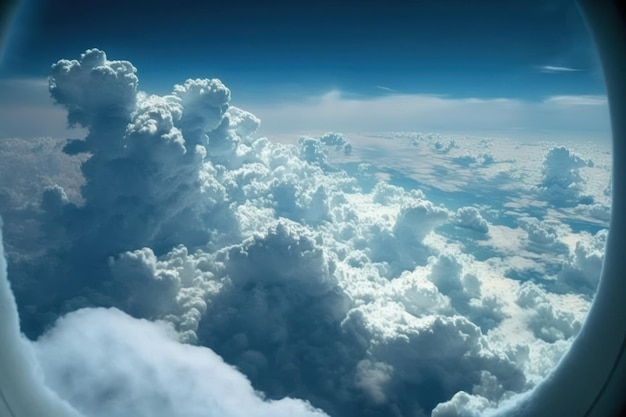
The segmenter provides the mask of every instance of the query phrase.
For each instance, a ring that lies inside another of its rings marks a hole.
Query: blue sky
[[[558,94],[597,94],[603,91],[602,81],[598,74],[593,49],[583,21],[572,1],[418,1],[393,0],[379,1],[253,1],[219,2],[183,1],[174,3],[161,1],[147,3],[133,0],[123,2],[59,0],[54,2],[32,0],[26,4],[14,28],[13,46],[9,49],[0,73],[4,76],[46,76],[51,63],[62,57],[72,57],[91,47],[102,48],[110,55],[129,59],[138,67],[145,88],[162,88],[189,76],[217,76],[242,94],[264,94],[276,84],[317,91],[335,88],[365,95],[381,94],[380,86],[408,93],[430,93],[478,97],[540,98]],[[538,71],[541,66],[568,67],[582,70],[555,74]]]
[[[11,29],[0,70],[0,79],[43,79],[48,75],[51,64],[62,58],[77,58],[86,49],[96,47],[106,51],[110,59],[127,59],[139,69],[140,89],[162,94],[171,91],[171,86],[188,78],[219,78],[232,90],[234,104],[251,106],[256,110],[263,106],[295,101],[300,103],[304,97],[322,97],[330,92],[341,92],[341,96],[366,100],[393,95],[436,95],[454,99],[488,99],[502,98],[540,103],[554,96],[604,96],[603,81],[590,37],[575,3],[569,0],[437,1],[414,0],[356,1],[267,1],[206,2],[186,0],[173,3],[160,0],[147,3],[136,0],[123,1],[30,0],[23,3]]]

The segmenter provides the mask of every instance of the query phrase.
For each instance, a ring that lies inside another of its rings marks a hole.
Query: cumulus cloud
[[[403,206],[399,214],[393,229],[394,235],[399,239],[406,242],[422,241],[426,235],[437,225],[441,223],[448,218],[449,214],[447,209],[435,206],[427,200],[416,204],[412,204]]]
[[[481,216],[480,212],[476,208],[472,207],[463,207],[458,209],[455,217],[457,225],[484,234],[488,233],[489,229],[487,221]]]
[[[308,137],[302,137],[298,140],[300,147],[300,157],[304,160],[311,163],[315,163],[325,165],[327,158],[327,152],[324,146],[324,144],[320,139]]]
[[[208,133],[218,128],[223,121],[225,112],[228,110],[231,93],[229,89],[218,79],[197,79],[193,80],[189,79],[183,85],[175,85],[173,95],[179,98],[182,106],[181,111],[181,125],[186,142],[192,147],[198,144],[203,145],[207,145],[209,140]]]
[[[411,390],[413,397],[395,397],[395,402],[405,410],[403,415],[425,415],[438,404],[434,397],[449,397],[463,389],[470,390],[481,383],[482,373],[476,365],[480,361],[482,370],[488,374],[494,375],[501,392],[519,390],[524,384],[524,376],[504,357],[500,356],[491,349],[482,336],[480,329],[465,318],[458,316],[417,318],[408,316],[394,305],[365,306],[353,310],[349,316],[347,325],[359,327],[361,336],[377,341],[370,348],[369,352],[377,361],[381,361],[393,367],[393,378],[389,383],[388,395],[392,398],[405,390]],[[455,362],[455,370],[447,367],[451,360]],[[400,315],[404,320],[399,322],[395,315]],[[493,400],[499,399],[497,393]]]
[[[430,416],[435,417],[479,417],[483,414],[482,411],[488,408],[489,402],[481,396],[474,396],[462,391],[454,395],[452,399],[444,403],[437,405]]]
[[[402,194],[399,201],[398,211],[395,215],[395,221],[385,227],[376,224],[370,231],[368,250],[371,260],[375,262],[383,262],[386,269],[385,275],[391,278],[396,276],[403,271],[412,269],[418,265],[426,264],[427,259],[433,252],[431,248],[424,244],[424,239],[438,226],[444,223],[449,218],[449,211],[445,208],[432,203],[419,197],[415,198],[408,198]],[[373,193],[375,200],[380,203],[398,198],[396,187],[380,186],[376,187]]]
[[[526,309],[530,309],[531,313],[529,317],[529,328],[534,332],[537,337],[542,339],[547,342],[552,343],[575,336],[581,328],[582,324],[573,313],[556,308],[552,303],[544,291],[534,283],[528,281],[521,285],[517,293],[516,302],[519,306]]]
[[[81,124],[90,130],[85,139],[70,147],[69,152],[89,152],[93,155],[81,167],[87,183],[81,190],[86,204],[82,207],[68,207],[66,217],[85,218],[82,225],[90,225],[92,229],[71,230],[77,240],[93,241],[98,236],[98,247],[110,256],[124,249],[132,249],[157,237],[160,231],[167,227],[161,220],[165,218],[174,218],[188,208],[190,193],[199,189],[197,175],[205,150],[193,148],[186,149],[181,129],[174,125],[183,119],[181,101],[175,96],[156,97],[137,93],[136,69],[127,61],[109,61],[101,50],[89,50],[82,55],[80,61],[62,60],[55,64],[50,79],[50,90],[53,97],[68,109],[68,122]],[[181,183],[181,178],[186,178],[188,183]],[[99,222],[92,220],[97,215]]]
[[[209,349],[180,344],[174,332],[166,324],[134,319],[118,310],[87,309],[74,312],[60,319],[55,326],[32,346],[47,384],[85,416],[106,417],[128,415],[152,417],[177,415],[192,416],[292,416],[321,417],[327,415],[305,402],[291,399],[264,401],[262,393],[256,392],[244,376]]]
[[[70,125],[79,125],[84,127],[95,126],[106,123],[126,122],[135,104],[138,81],[135,67],[127,61],[108,61],[104,52],[96,49],[91,49],[82,54],[79,60],[61,60],[52,66],[52,73],[49,78],[49,92],[56,102],[65,106],[68,112],[68,121]],[[89,138],[95,145],[108,139],[94,134]],[[105,147],[105,142],[99,144]],[[113,142],[118,138],[112,137]],[[108,146],[115,146],[114,142]]]
[[[611,215],[611,210],[609,204],[599,203],[592,203],[594,204],[582,205],[584,204],[578,205],[575,209],[576,213],[594,218],[601,221],[608,223],[610,219]]]
[[[560,223],[551,223],[547,221],[541,221],[536,218],[522,218],[519,222],[521,227],[527,232],[527,242],[526,247],[530,250],[537,253],[553,252],[558,253],[568,253],[569,249],[566,244],[561,241],[557,227]]]
[[[601,271],[608,234],[608,230],[602,229],[594,235],[584,235],[584,239],[578,241],[573,252],[571,252],[569,257],[559,274],[559,279],[576,291],[584,290],[592,295],[598,284]]]
[[[346,154],[350,154],[351,150],[351,145],[349,141],[345,138],[343,134],[339,133],[332,132],[328,132],[323,135],[319,138],[321,142],[327,146],[333,147],[337,150],[342,150]]]
[[[453,139],[446,142],[443,142],[439,140],[435,140],[432,145],[433,149],[438,152],[443,154],[447,154],[448,153],[453,149],[458,147],[454,139]]]
[[[576,334],[579,319],[549,304],[550,296],[526,286],[517,291],[491,260],[477,260],[466,248],[486,242],[504,229],[485,220],[486,212],[461,203],[450,209],[429,199],[428,192],[379,181],[379,169],[358,160],[353,176],[333,163],[333,157],[352,158],[353,141],[338,133],[292,138],[292,144],[277,143],[256,134],[261,121],[251,113],[231,105],[231,91],[218,79],[188,79],[162,97],[139,91],[136,70],[130,62],[109,60],[104,52],[92,48],[76,60],[62,60],[53,66],[50,82],[51,96],[66,109],[69,123],[84,126],[87,136],[64,145],[65,156],[80,166],[81,182],[50,182],[36,190],[41,195],[31,210],[40,227],[45,251],[13,259],[13,279],[24,332],[38,341],[33,345],[47,383],[84,415],[210,415],[394,415],[399,416],[452,415],[492,406],[531,387],[559,358],[548,357],[533,369],[528,364],[538,345],[559,345]],[[546,158],[543,187],[564,187],[563,195],[580,200],[583,182],[578,156],[558,149]],[[465,153],[454,139],[430,135],[426,146],[437,159],[467,155],[470,170],[493,169],[494,156],[485,149],[476,154]],[[559,246],[559,236],[550,223],[527,221],[528,248]],[[595,250],[581,249],[568,263],[582,271],[594,260]],[[502,335],[507,325],[523,329],[521,339],[511,343]],[[443,98],[429,97],[427,102],[442,110],[451,109]],[[103,368],[102,358],[121,357]],[[489,109],[491,101],[471,103]],[[569,169],[565,180],[559,176],[563,166]],[[518,104],[503,100],[498,105],[514,107]]]
[[[540,186],[545,199],[558,206],[574,206],[580,203],[588,203],[593,202],[592,198],[587,196],[583,195],[583,188],[584,180],[579,169],[587,165],[587,162],[578,155],[572,152],[566,147],[560,146],[552,148],[546,155],[543,165],[543,178]]]
[[[3,351],[0,357],[3,372],[0,378],[0,409],[3,415],[43,415],[55,417],[105,416],[112,417],[125,415],[148,416],[296,416],[321,417],[327,415],[305,402],[286,398],[276,401],[265,401],[261,393],[256,392],[244,376],[209,349],[181,344],[177,335],[167,323],[135,319],[115,309],[82,309],[65,316],[33,344],[20,335],[16,305],[6,277],[6,266],[0,238],[0,293],[2,313],[0,329]]]
[[[232,158],[235,164],[246,158],[245,149],[234,155],[242,134],[250,134],[259,124],[258,119],[241,109],[229,109],[230,91],[218,80],[189,80],[175,87],[172,94],[160,97],[139,92],[135,68],[128,61],[109,61],[104,52],[93,49],[82,54],[79,60],[61,60],[53,66],[49,82],[52,97],[68,110],[68,123],[84,126],[89,131],[85,139],[70,141],[63,150],[70,155],[79,155],[82,161],[80,169],[85,182],[80,189],[80,199],[67,200],[65,191],[56,185],[45,192],[42,204],[45,240],[56,245],[48,257],[35,267],[38,274],[48,275],[51,288],[57,285],[59,275],[72,284],[64,296],[35,307],[36,291],[48,291],[41,286],[25,294],[23,302],[33,307],[34,314],[25,320],[27,333],[41,331],[56,313],[83,305],[124,305],[131,286],[101,284],[111,275],[105,266],[108,258],[124,252],[149,247],[159,253],[177,244],[196,245],[206,243],[218,227],[227,230],[233,223],[232,214],[225,210],[225,188],[215,178],[218,174],[214,165],[205,163],[205,159]],[[64,266],[57,263],[58,256],[69,260]]]

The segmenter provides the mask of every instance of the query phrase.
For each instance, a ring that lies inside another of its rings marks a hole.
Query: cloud
[[[327,132],[319,138],[321,142],[330,147],[334,147],[337,152],[342,150],[345,154],[349,155],[351,151],[351,145],[349,141],[341,133]]]
[[[7,278],[7,267],[1,234],[0,237],[0,341],[2,345],[2,355],[0,355],[0,367],[3,371],[0,375],[0,410],[4,416],[18,416],[45,415],[53,417],[81,417],[81,415],[68,404],[56,395],[49,387],[45,386],[41,377],[40,370],[31,345],[20,333],[19,320],[16,303]]]
[[[86,127],[100,123],[115,121],[120,118],[126,120],[135,103],[138,80],[135,67],[127,61],[107,61],[105,53],[96,49],[90,49],[81,55],[80,60],[61,60],[52,66],[52,73],[49,79],[49,90],[52,97],[59,103],[65,106],[68,111],[68,121],[70,125],[80,125]]]
[[[529,138],[548,133],[552,136],[576,135],[588,138],[592,135],[608,136],[610,132],[607,98],[600,95],[564,95],[548,97],[539,101],[527,101],[509,98],[482,99],[469,97],[463,98],[423,94],[404,94],[391,91],[382,96],[367,98],[350,96],[347,92],[333,90],[317,96],[300,96],[286,100],[275,99],[264,103],[238,103],[265,121],[260,132],[269,135],[286,133],[314,135],[328,131],[360,132],[369,131],[433,131],[481,135],[492,135]],[[0,114],[0,137],[22,137],[50,136],[58,138],[82,136],[85,131],[67,130],[63,111],[58,107],[52,106],[45,80],[31,80],[7,79],[0,82],[0,88],[5,92],[0,99],[0,107],[4,109]],[[65,63],[69,68],[76,64]]]
[[[610,219],[611,215],[611,209],[609,205],[604,203],[594,203],[592,204],[580,205],[576,207],[576,212],[583,215],[587,215],[591,217],[602,221],[608,223]]]
[[[592,197],[583,196],[583,188],[584,180],[580,173],[580,169],[588,164],[578,155],[572,152],[564,146],[553,147],[546,155],[543,165],[543,178],[540,186],[545,199],[558,206],[572,206],[582,203],[593,203]]]
[[[377,341],[370,349],[370,353],[376,360],[389,364],[393,369],[393,378],[389,383],[388,395],[409,415],[425,415],[438,404],[434,397],[448,397],[459,391],[460,386],[469,390],[481,383],[482,374],[476,366],[478,361],[482,362],[481,368],[487,374],[494,375],[502,392],[520,389],[524,383],[524,376],[505,358],[494,353],[483,338],[479,328],[461,316],[414,318],[405,314],[393,304],[378,305],[355,308],[349,316],[346,325],[357,326],[362,337]],[[413,393],[413,398],[401,396],[394,397],[406,389]],[[454,371],[446,367],[453,360],[455,365]],[[401,316],[406,322],[399,321],[397,315]],[[465,357],[459,352],[468,352]]]
[[[128,415],[156,417],[176,415],[195,416],[294,416],[321,417],[327,415],[305,402],[286,398],[276,401],[265,401],[261,394],[255,391],[244,376],[209,349],[181,344],[172,328],[164,322],[156,323],[135,319],[115,309],[82,309],[66,315],[33,344],[20,335],[16,305],[6,275],[6,265],[0,238],[0,294],[2,314],[0,333],[3,349],[0,359],[3,371],[0,377],[0,410],[5,415],[44,415],[54,417],[106,416],[111,417]]]
[[[490,132],[497,132],[501,135],[516,135],[521,130],[531,134],[544,131],[565,132],[603,132],[608,135],[610,131],[606,98],[602,96],[561,96],[549,97],[541,101],[528,101],[506,98],[480,99],[418,94],[387,94],[383,96],[370,98],[352,98],[337,89],[319,96],[309,97],[296,101],[268,103],[262,106],[251,104],[246,107],[265,121],[262,131],[268,134],[300,132],[309,133],[326,130],[357,132],[370,131],[435,131],[451,133],[484,134],[487,126]]]
[[[544,100],[544,103],[559,106],[607,106],[607,100],[606,96],[590,95],[561,95],[559,96],[552,96]]]
[[[433,417],[479,417],[484,414],[481,412],[489,407],[489,402],[480,396],[473,396],[463,392],[459,392],[450,400],[444,403],[439,404],[433,411],[431,415]]]
[[[584,239],[579,240],[576,244],[574,251],[570,255],[559,274],[559,279],[564,281],[573,290],[579,292],[584,289],[591,294],[594,292],[598,284],[601,271],[608,234],[608,229],[602,229],[594,235],[584,235]]]
[[[223,290],[210,299],[210,305],[197,334],[201,343],[211,346],[228,361],[246,372],[258,388],[262,390],[271,398],[279,398],[287,394],[313,399],[336,412],[339,393],[321,383],[324,379],[341,391],[341,376],[351,370],[360,354],[358,347],[347,344],[339,326],[351,304],[350,299],[339,286],[334,273],[335,261],[314,239],[306,229],[291,221],[279,220],[278,224],[264,235],[252,237],[239,245],[227,248],[216,255],[226,278]],[[351,360],[346,356],[351,351]]]
[[[526,219],[521,219],[520,224],[523,229],[528,233],[528,244],[531,249],[542,251],[551,248],[562,248],[562,244],[559,240],[557,230],[552,226],[535,218],[530,218]]]
[[[521,285],[517,293],[516,303],[522,308],[531,309],[531,314],[529,317],[529,327],[535,334],[539,338],[549,343],[553,343],[564,339],[568,339],[576,335],[582,326],[582,324],[572,312],[560,310],[554,306],[544,291],[532,282],[528,281]]]
[[[480,213],[476,208],[472,207],[463,207],[458,209],[456,215],[456,224],[461,227],[476,231],[477,232],[485,234],[488,233],[489,229],[487,221],[482,217]]]
[[[539,72],[551,74],[565,73],[576,72],[580,72],[584,70],[575,68],[559,66],[546,65],[542,65],[544,66],[540,66],[536,67]]]
[[[458,147],[454,139],[453,139],[446,142],[445,143],[438,140],[435,141],[432,145],[435,151],[443,154],[447,154],[448,153],[453,149]]]
[[[568,316],[558,295],[529,288],[505,276],[502,265],[518,264],[537,266],[535,247],[558,246],[565,226],[554,220],[516,228],[503,226],[541,205],[520,197],[519,191],[534,189],[526,183],[510,189],[495,202],[474,207],[460,200],[474,191],[459,181],[463,193],[451,194],[415,182],[404,188],[379,179],[394,172],[382,170],[376,160],[366,166],[352,148],[354,137],[333,132],[291,138],[291,144],[273,142],[255,133],[261,122],[253,113],[230,105],[230,90],[218,79],[188,79],[162,97],[139,91],[136,71],[130,62],[109,60],[102,50],[88,50],[77,60],[62,60],[54,64],[49,86],[58,103],[66,109],[70,123],[86,126],[86,137],[64,144],[65,158],[80,167],[81,181],[50,182],[35,188],[36,197],[20,192],[30,209],[19,213],[39,235],[41,249],[35,253],[18,244],[10,265],[24,332],[32,339],[47,382],[85,415],[117,415],[128,410],[139,415],[194,415],[207,408],[221,415],[287,414],[320,415],[312,406],[330,415],[427,415],[441,403],[438,413],[496,404],[533,386],[554,365],[576,331],[579,315]],[[494,105],[513,110],[522,104],[508,100],[460,100],[438,97],[389,96],[373,100],[350,99],[337,94],[322,98],[330,107],[319,107],[318,100],[305,101],[310,119],[336,106],[360,113],[359,120],[417,108],[442,120],[466,105],[485,119]],[[415,152],[429,162],[462,172],[498,171],[503,160],[487,140],[413,135],[402,156],[411,159]],[[566,189],[562,194],[579,202],[585,181],[581,172],[583,161],[567,148],[549,150],[538,183]],[[582,251],[571,265],[593,263],[595,250]],[[567,253],[555,252],[545,263],[560,269]],[[504,236],[510,243],[508,250],[482,250]],[[453,158],[474,157],[468,169],[459,169]],[[182,371],[194,389],[175,389]],[[116,354],[122,359],[103,368],[101,359]],[[399,147],[394,135],[384,146]],[[437,170],[412,160],[419,169]],[[280,117],[289,120],[293,107]],[[511,221],[513,202],[519,206]],[[339,167],[335,160],[350,161]]]
[[[181,109],[181,114],[179,126],[185,139],[188,149],[192,149],[196,145],[202,145],[209,148],[214,148],[213,143],[209,146],[210,139],[209,135],[213,130],[217,140],[222,131],[217,129],[223,122],[226,128],[230,128],[230,120],[224,116],[228,108],[231,94],[229,89],[218,79],[199,79],[193,80],[189,79],[183,84],[174,86],[173,95],[180,99]],[[224,145],[215,140],[212,142],[218,142],[218,147]]]
[[[430,201],[425,201],[408,205],[402,207],[393,229],[394,235],[400,240],[407,243],[412,242],[421,242],[427,234],[437,225],[441,223],[448,218],[449,214],[446,208],[434,206]]]
[[[178,415],[191,416],[276,416],[321,417],[327,415],[304,402],[287,398],[276,401],[265,401],[261,393],[256,392],[244,376],[209,349],[179,343],[174,332],[164,323],[155,323],[135,319],[115,309],[84,309],[72,313],[59,320],[51,330],[34,343],[33,349],[40,364],[45,380],[58,394],[88,417],[111,417],[127,415],[153,417]]]
[[[377,85],[376,88],[383,91],[391,93],[394,93],[398,91],[391,88],[384,86]]]

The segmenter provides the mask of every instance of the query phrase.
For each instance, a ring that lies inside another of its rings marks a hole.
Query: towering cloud
[[[586,235],[586,239],[582,239],[577,242],[574,251],[570,255],[559,274],[559,279],[563,280],[573,291],[585,291],[591,295],[595,290],[599,281],[607,238],[608,234],[608,230],[604,229],[599,231],[594,236]]]
[[[594,201],[589,197],[584,196],[582,186],[584,181],[580,173],[580,168],[586,166],[587,162],[577,155],[571,152],[566,148],[562,146],[552,148],[546,155],[543,165],[543,177],[541,185],[545,199],[558,206],[574,206],[580,203],[589,203]]]
[[[79,125],[87,127],[111,128],[110,123],[120,124],[129,119],[129,115],[135,107],[138,79],[136,75],[136,69],[129,61],[108,61],[104,52],[96,49],[90,49],[81,55],[80,60],[61,60],[52,66],[52,73],[49,80],[50,92],[55,100],[66,107],[68,111],[68,122],[72,125]],[[100,150],[119,147],[119,137],[90,136],[88,141],[94,151],[100,144]]]

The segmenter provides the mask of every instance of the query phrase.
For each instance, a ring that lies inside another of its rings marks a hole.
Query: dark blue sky
[[[50,64],[61,58],[77,58],[86,48],[97,47],[106,51],[110,59],[127,59],[138,67],[142,89],[160,93],[168,92],[173,84],[190,77],[220,77],[238,98],[263,100],[284,95],[316,94],[335,89],[364,96],[388,94],[384,87],[403,93],[427,93],[463,97],[502,97],[540,100],[547,96],[563,94],[603,94],[604,90],[594,51],[583,20],[572,0],[472,0],[296,1],[170,1],[32,0],[25,3],[14,24],[0,72],[0,77],[42,77],[48,74]],[[541,66],[568,67],[582,70],[547,73],[539,70]]]

